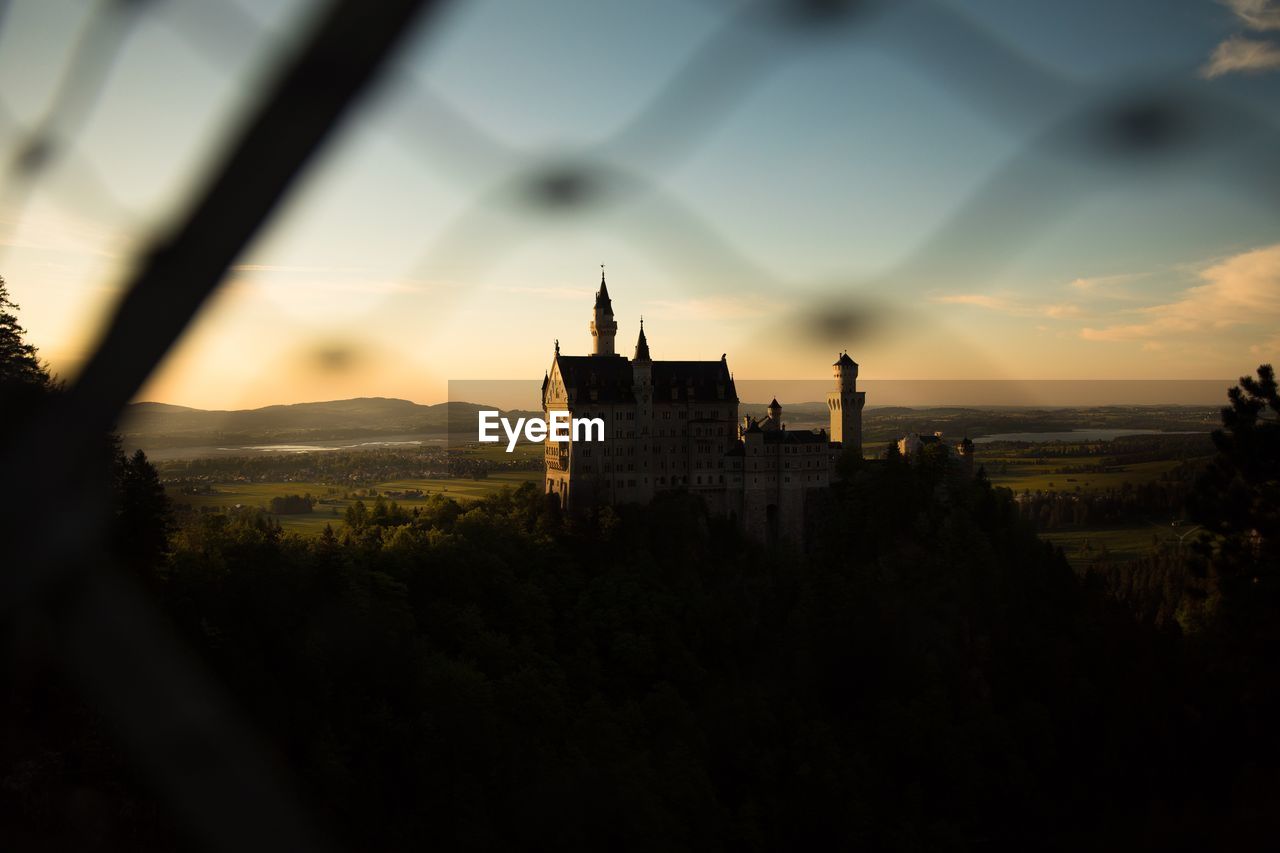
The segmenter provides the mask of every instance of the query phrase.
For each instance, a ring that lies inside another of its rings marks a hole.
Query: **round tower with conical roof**
[[[858,366],[846,351],[839,355],[833,366],[836,389],[827,396],[830,416],[830,441],[840,443],[843,449],[854,449],[860,454],[862,446],[862,410],[865,404],[865,392],[857,391]]]
[[[600,286],[597,292],[590,329],[593,339],[593,356],[615,356],[615,339],[617,328],[605,280],[604,268],[602,264]]]

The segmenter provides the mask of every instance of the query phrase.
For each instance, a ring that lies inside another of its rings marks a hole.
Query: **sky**
[[[558,339],[565,353],[589,352],[592,297],[605,263],[623,353],[630,353],[642,314],[654,358],[727,358],[739,378],[825,378],[837,352],[847,348],[870,380],[1230,379],[1280,356],[1280,193],[1274,165],[1280,86],[1280,2],[1245,0],[868,2],[815,22],[768,3],[589,0],[458,0],[412,35],[375,96],[360,105],[137,397],[208,409],[366,396],[440,401],[451,380],[541,378]],[[109,318],[140,252],[178,214],[319,6],[294,0],[156,0],[130,21],[95,16],[95,5],[64,0],[18,0],[0,26],[0,163],[11,163],[31,130],[49,117],[60,144],[48,169],[29,185],[7,172],[0,187],[0,268],[31,338],[59,375],[72,379]],[[109,58],[76,80],[67,109],[52,109],[74,56]],[[567,185],[574,203],[551,204],[540,187]]]

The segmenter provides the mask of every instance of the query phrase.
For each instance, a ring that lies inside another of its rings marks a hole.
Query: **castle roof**
[[[857,365],[850,357],[847,352],[841,354],[833,366],[852,366],[856,367]]]
[[[679,400],[684,401],[692,400],[711,401],[721,400],[738,402],[735,385],[725,360],[712,361],[653,361],[652,381],[655,392],[655,401]]]
[[[738,402],[735,386],[725,360],[711,361],[652,361],[651,379],[655,403],[677,401]],[[593,402],[635,403],[632,362],[620,356],[610,357],[557,355],[556,360],[567,391],[572,395],[571,399],[582,402],[591,401],[590,391],[597,392]]]
[[[769,444],[800,444],[829,443],[828,437],[825,430],[814,431],[808,430],[781,430],[764,431],[764,443]]]
[[[569,399],[590,400],[589,391],[595,391],[597,402],[634,402],[632,369],[629,361],[623,357],[575,356],[558,355],[556,359],[566,390],[571,395]]]
[[[780,409],[782,408],[778,401],[776,397],[774,397],[768,407],[770,409]]]

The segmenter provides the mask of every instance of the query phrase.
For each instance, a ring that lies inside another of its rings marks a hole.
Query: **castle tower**
[[[636,396],[637,402],[641,404],[643,409],[647,410],[652,400],[652,362],[643,324],[643,316],[640,320],[640,329],[632,363],[633,386]]]
[[[635,436],[640,440],[635,464],[637,473],[635,497],[640,500],[648,500],[653,497],[657,470],[656,448],[649,444],[649,438],[654,432],[654,390],[652,378],[653,366],[641,316],[640,328],[633,358],[631,362],[632,388],[635,401]]]
[[[770,430],[781,429],[782,420],[782,408],[775,396],[767,408],[767,419],[765,423],[760,425],[763,429]]]
[[[830,441],[841,443],[844,449],[853,449],[861,454],[862,446],[862,410],[865,404],[865,392],[859,392],[856,388],[858,365],[851,359],[846,351],[839,356],[833,367],[836,389],[827,396],[830,415]]]
[[[615,356],[615,349],[614,345],[617,328],[613,313],[610,299],[605,281],[604,271],[602,266],[600,287],[597,292],[592,321],[590,325],[590,330],[593,337],[593,356]]]

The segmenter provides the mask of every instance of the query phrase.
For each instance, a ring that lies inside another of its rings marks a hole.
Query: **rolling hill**
[[[475,433],[478,410],[495,407],[467,402],[452,402],[424,405],[401,399],[373,397],[332,401],[271,406],[242,410],[204,410],[154,402],[142,402],[129,405],[117,429],[127,444],[140,444],[151,447],[170,447],[212,444],[258,444],[329,440],[393,434],[446,434],[452,431]],[[516,416],[529,416],[528,412],[515,412]]]

